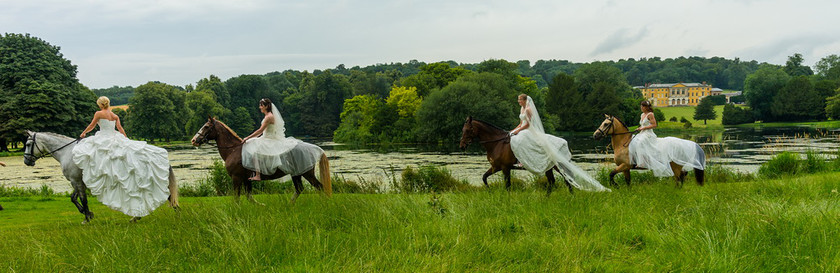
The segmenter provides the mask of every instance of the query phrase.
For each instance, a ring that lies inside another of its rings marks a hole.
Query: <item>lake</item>
[[[408,166],[414,167],[429,164],[446,166],[456,178],[464,179],[474,184],[481,184],[481,176],[490,166],[480,145],[474,143],[467,151],[458,150],[458,140],[440,145],[395,144],[381,145],[346,145],[334,143],[327,140],[312,139],[307,141],[320,145],[328,152],[332,175],[350,180],[387,182],[399,178],[401,170]],[[761,164],[779,152],[786,151],[801,153],[812,150],[833,158],[840,148],[840,130],[815,129],[808,127],[766,127],[762,128],[728,128],[721,132],[703,132],[657,131],[658,137],[673,136],[699,142],[706,152],[708,164],[718,164],[742,172],[755,172]],[[7,186],[35,188],[46,185],[60,192],[71,191],[70,185],[62,175],[57,161],[51,158],[40,159],[34,167],[24,166],[22,156],[0,158],[9,165],[0,169],[0,184]],[[205,145],[200,148],[185,145],[168,147],[170,160],[180,184],[193,184],[207,175],[207,170],[214,160],[221,159],[214,147]],[[609,140],[594,141],[590,135],[560,135],[568,141],[575,161],[584,169],[593,172],[599,168],[613,167],[611,149],[608,149]],[[532,175],[526,171],[514,171],[514,175],[521,178],[528,178]],[[502,174],[496,173],[489,180],[501,180]],[[286,176],[283,181],[291,179]]]

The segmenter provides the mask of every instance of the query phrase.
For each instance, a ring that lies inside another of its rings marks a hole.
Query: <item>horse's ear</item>
[[[210,115],[208,115],[208,121],[212,121],[215,119]]]
[[[467,122],[471,122],[473,118],[471,117],[473,116],[469,116],[468,115]]]
[[[26,130],[26,132],[28,136],[31,136],[35,133],[29,130]]]
[[[606,118],[610,118],[610,115],[609,115],[605,113],[606,114],[604,114]]]

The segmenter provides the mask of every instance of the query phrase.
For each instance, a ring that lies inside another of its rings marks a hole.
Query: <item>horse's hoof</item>
[[[135,223],[143,217],[132,217],[130,221],[131,223]]]

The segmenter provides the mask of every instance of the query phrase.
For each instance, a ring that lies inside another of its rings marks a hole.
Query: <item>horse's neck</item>
[[[36,142],[41,141],[42,144],[40,148],[43,153],[41,156],[43,156],[52,151],[54,151],[51,156],[55,159],[63,166],[67,163],[72,162],[72,151],[76,143],[71,143],[75,140],[68,138],[61,138],[45,134],[37,136],[43,138],[43,141],[36,138]],[[67,145],[65,148],[60,148],[65,145]],[[69,145],[66,144],[70,143]]]
[[[216,124],[216,131],[218,136],[216,140],[217,147],[220,154],[222,158],[227,159],[233,152],[238,145],[235,144],[241,143],[241,140],[228,130],[225,126],[220,124]]]
[[[489,125],[478,122],[475,125],[477,124],[478,131],[478,138],[483,142],[482,145],[489,152],[492,148],[502,142],[500,141],[495,141],[507,134],[507,132],[493,127]]]
[[[619,149],[625,148],[632,135],[628,133],[629,131],[626,126],[619,122],[615,122],[613,129],[613,135],[611,141],[614,151],[618,152]]]

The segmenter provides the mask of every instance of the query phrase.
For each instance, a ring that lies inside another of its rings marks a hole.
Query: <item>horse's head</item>
[[[27,131],[28,138],[25,144],[24,163],[28,166],[35,166],[35,161],[41,157],[45,155],[45,150],[37,142],[37,133],[29,131]]]
[[[604,137],[608,135],[615,135],[615,124],[618,120],[616,118],[610,115],[605,114],[605,120],[601,124],[597,130],[593,134],[593,139],[599,140]]]
[[[463,126],[462,131],[462,136],[460,141],[460,145],[459,147],[463,150],[465,150],[477,136],[476,128],[473,124],[473,120],[471,116],[466,119],[466,120]]]
[[[213,117],[208,117],[208,121],[201,127],[191,140],[191,143],[195,146],[199,146],[207,142],[207,141],[217,139],[218,135],[216,128],[216,121]]]

